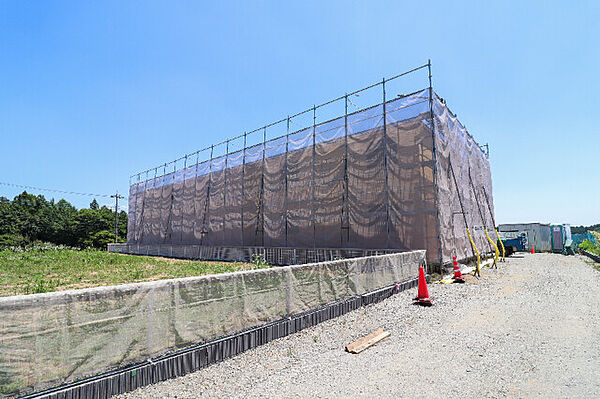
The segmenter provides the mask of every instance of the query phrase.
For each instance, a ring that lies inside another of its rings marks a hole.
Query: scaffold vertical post
[[[430,123],[432,134],[433,178],[434,204],[436,211],[436,217],[437,237],[439,248],[438,247],[439,266],[441,270],[443,263],[441,232],[441,221],[439,213],[439,209],[437,175],[437,148],[436,143],[435,122],[433,106],[433,93],[432,82],[431,61],[429,58],[428,63],[429,93],[429,103]]]
[[[388,168],[387,149],[387,130],[386,107],[386,100],[385,77],[382,81],[383,117],[383,144],[384,166],[385,190],[385,199],[386,221],[386,248],[390,248],[390,221],[389,198]]]
[[[134,230],[132,236],[132,242],[137,243],[138,241],[139,233],[138,229],[140,225],[139,223],[139,219],[141,216],[141,212],[143,212],[144,202],[144,198],[145,192],[142,193],[142,198],[141,202],[142,208],[138,209],[139,202],[138,197],[140,192],[141,184],[141,175],[142,174],[138,173],[137,178],[136,191],[135,204],[134,213],[135,217],[133,223]],[[144,192],[145,190],[146,183],[144,180]]]
[[[242,248],[245,244],[244,237],[244,219],[245,197],[245,177],[246,155],[247,137],[247,133],[248,132],[244,131],[243,138],[243,153],[242,176],[242,180],[241,193],[242,197],[241,208],[241,238]]]
[[[184,220],[184,213],[183,208],[184,210],[185,192],[186,181],[187,167],[187,163],[188,155],[186,154],[184,158],[184,164],[182,182],[183,185],[182,190],[182,197],[180,202],[181,212],[181,221],[180,228],[181,232],[180,237],[180,244],[183,244]]]
[[[149,171],[146,171],[145,175],[144,186],[144,191],[142,197],[142,207],[138,214],[140,218],[136,218],[136,227],[135,234],[136,234],[134,238],[136,243],[140,243],[142,241],[143,231],[143,227],[142,222],[145,222],[144,218],[145,216],[145,211],[146,195],[148,188],[148,175]]]
[[[166,162],[163,166],[163,173],[161,178],[162,179],[158,181],[161,182],[160,199],[162,205],[163,196],[164,192],[165,180],[167,163]],[[159,228],[158,234],[161,239],[162,239],[164,234],[163,225],[163,217],[162,213],[166,211],[161,205],[160,219],[158,224]],[[164,244],[164,240],[165,239],[161,240]]]
[[[313,116],[312,153],[312,214],[313,236],[313,248],[316,248],[316,176],[315,172],[316,152],[316,104],[313,107]]]
[[[210,194],[212,183],[212,170],[214,149],[214,145],[211,145],[210,149],[211,149],[210,153],[209,170],[209,180],[207,184],[207,187],[205,203],[205,208],[203,214],[203,218],[201,236],[201,240],[200,245],[202,246],[204,243],[204,238],[209,235],[209,230],[207,224],[207,220],[209,220],[210,212]]]
[[[200,151],[196,151],[196,160],[194,178],[194,187],[193,208],[194,212],[192,232],[193,240],[192,238],[192,243],[195,244],[196,242],[196,237],[197,217],[198,219],[197,210],[197,200],[196,200],[198,195],[197,190],[198,173],[199,155]]]
[[[341,236],[341,247],[343,248],[349,245],[349,236],[350,232],[349,219],[349,201],[348,194],[349,190],[348,161],[348,96],[346,93],[344,97],[345,102],[344,125],[344,143],[345,147],[344,160],[344,188],[342,204]],[[346,232],[346,246],[343,242],[344,229]]]
[[[227,244],[226,235],[226,218],[227,212],[226,195],[228,187],[227,182],[228,163],[229,153],[229,144],[230,140],[226,140],[225,168],[223,173],[224,173],[223,199],[223,214],[222,221],[223,245]]]
[[[285,163],[284,167],[285,169],[285,190],[284,205],[285,219],[284,217],[285,223],[285,246],[288,247],[288,181],[289,177],[288,164],[289,142],[290,124],[290,116],[288,115],[287,119],[286,136]]]
[[[173,214],[175,202],[174,188],[176,172],[177,168],[177,159],[173,163],[173,169],[170,186],[171,186],[170,204],[168,221],[167,222],[167,229],[165,233],[166,238],[168,234],[168,239],[170,243],[173,243],[174,238],[173,235],[173,231],[174,219]],[[172,254],[172,244],[171,246],[171,256]]]
[[[136,179],[132,179],[133,176],[130,177],[130,182],[129,189],[130,193],[134,192],[132,197],[130,194],[128,201],[134,204],[133,209],[133,213],[130,206],[128,211],[130,215],[130,219],[127,221],[131,223],[131,226],[128,225],[127,242],[131,242],[135,240],[136,229],[137,207],[137,197],[139,192],[140,182],[140,177],[138,173],[136,176],[137,180],[133,185],[136,187],[132,189],[131,181],[135,181]]]
[[[148,183],[149,177],[148,179],[149,169],[146,172],[146,177],[144,183],[144,191],[142,197],[142,208],[139,214],[139,223],[136,219],[137,226],[135,231],[136,235],[135,239],[137,243],[143,242],[143,237],[144,229],[142,223],[146,221],[144,220],[145,216],[145,212],[146,194],[148,190]]]
[[[264,189],[265,181],[265,174],[266,152],[266,125],[263,129],[263,142],[262,165],[261,189],[260,214],[261,224],[261,245],[264,246],[265,230],[264,212],[265,202],[265,187]]]
[[[156,180],[158,176],[158,168],[160,167],[156,166],[154,170],[153,184],[152,184],[154,192],[155,191],[157,190],[156,181]],[[157,239],[154,237],[154,223],[151,223],[149,227],[150,231],[149,232],[151,236],[153,239]],[[156,198],[156,193],[153,193],[153,197]],[[158,225],[160,229],[160,220],[159,218]],[[160,212],[158,212],[159,217],[160,217]],[[156,208],[156,204],[152,204],[155,206]],[[162,192],[161,194],[161,199],[162,197]],[[152,215],[151,218],[153,217]]]

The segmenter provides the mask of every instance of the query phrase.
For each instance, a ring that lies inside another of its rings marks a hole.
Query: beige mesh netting
[[[49,293],[0,298],[0,395],[37,390],[145,360],[172,350],[203,342],[300,313],[327,304],[415,278],[418,269],[425,261],[424,250],[394,254],[240,272],[226,274]]]
[[[437,95],[426,89],[295,132],[195,164],[180,170],[133,184],[130,193],[129,244],[151,244],[263,247],[394,249],[402,250],[426,249],[429,263],[448,263],[454,253],[460,258],[473,256],[473,251],[465,233],[468,226],[480,252],[489,252],[492,246],[485,238],[484,228],[493,233],[492,216],[484,199],[486,194],[493,208],[490,167],[488,157]],[[451,164],[455,173],[456,185],[451,174]],[[433,114],[435,129],[430,128]]]

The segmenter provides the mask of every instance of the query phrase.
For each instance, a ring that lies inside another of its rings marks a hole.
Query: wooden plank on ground
[[[357,354],[363,351],[369,347],[374,345],[378,342],[391,335],[391,332],[384,331],[381,328],[371,333],[366,336],[359,339],[351,344],[347,345],[346,349],[348,352]]]

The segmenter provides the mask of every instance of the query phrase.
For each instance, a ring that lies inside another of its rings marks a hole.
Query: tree
[[[580,234],[585,233],[588,231],[599,231],[600,233],[600,224],[594,224],[596,225],[584,226],[571,226],[571,232],[574,234]]]
[[[127,240],[128,217],[127,212],[121,211],[119,212],[118,229],[118,242],[126,242]]]
[[[74,232],[77,239],[77,245],[81,247],[89,247],[94,246],[94,244],[92,236],[102,230],[110,230],[110,226],[102,216],[98,210],[90,209],[80,209],[77,213],[74,219]]]
[[[48,201],[42,196],[35,196],[24,191],[11,201],[0,196],[0,246],[25,246],[37,241],[41,241],[71,246],[86,247],[106,248],[107,243],[114,241],[114,230],[115,212],[106,206],[100,207],[95,198],[90,204],[90,208],[78,210],[63,198],[55,203],[53,199]],[[118,242],[125,242],[127,234],[127,216],[126,212],[119,212]]]
[[[42,232],[46,226],[47,219],[40,220],[41,210],[49,205],[48,203],[42,195],[37,196],[29,194],[25,191],[13,199],[13,206],[14,213],[17,217],[16,226],[20,233],[30,241],[34,241],[39,239]]]

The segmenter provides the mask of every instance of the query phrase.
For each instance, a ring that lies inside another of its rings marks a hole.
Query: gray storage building
[[[528,239],[529,245],[533,245],[536,251],[552,251],[552,247],[551,228],[550,224],[534,223],[521,223],[519,224],[503,224],[499,225],[498,230],[501,232],[519,232],[524,231],[528,233]]]

